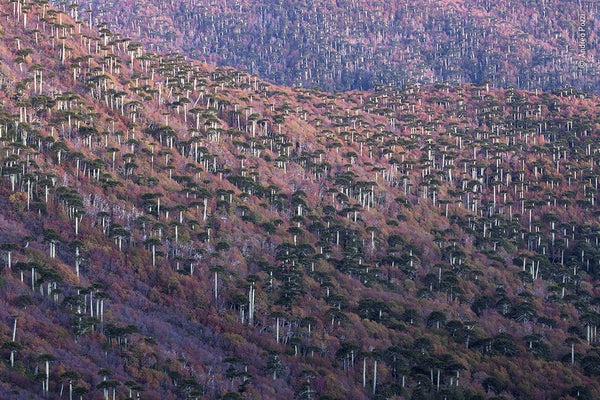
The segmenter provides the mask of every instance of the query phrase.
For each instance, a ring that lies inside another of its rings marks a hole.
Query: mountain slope
[[[188,62],[180,54],[156,55],[102,26],[98,32],[47,5],[1,2],[0,126],[1,164],[0,250],[4,258],[0,288],[0,398],[60,398],[70,392],[92,399],[108,396],[154,398],[481,398],[497,396],[508,398],[593,398],[599,396],[600,357],[597,352],[599,237],[597,194],[598,160],[598,97],[575,91],[544,93],[444,85],[333,94],[274,86],[238,71]]]
[[[597,92],[599,87],[597,60],[598,27],[596,21],[599,12],[597,2],[557,0],[534,2],[522,0],[508,1],[469,0],[434,2],[424,0],[383,2],[363,1],[225,1],[211,2],[154,0],[133,2],[82,0],[80,14],[90,12],[94,23],[106,22],[134,38],[164,51],[176,49],[196,58],[222,65],[230,65],[281,84],[320,87],[330,90],[365,89],[381,84],[399,86],[409,83],[430,83],[442,81],[454,83],[490,83],[497,87],[541,88],[547,90],[568,86]]]

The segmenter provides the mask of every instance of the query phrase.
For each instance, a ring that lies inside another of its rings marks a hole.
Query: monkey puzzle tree
[[[19,245],[15,243],[2,243],[4,244],[0,245],[0,249],[6,252],[6,265],[9,270],[12,268],[12,253],[15,251],[20,249]]]
[[[54,229],[50,228],[45,230],[43,235],[44,241],[48,243],[49,245],[49,254],[50,258],[55,258],[56,256],[56,247],[57,243],[61,242],[62,238],[58,232]]]

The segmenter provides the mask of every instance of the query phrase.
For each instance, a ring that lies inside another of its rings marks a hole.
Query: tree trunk
[[[80,255],[79,246],[76,246],[75,251],[75,260],[76,276],[79,277],[80,275],[80,261],[79,257]]]
[[[376,392],[377,380],[377,360],[374,360],[373,379],[372,393],[374,396]]]
[[[248,320],[248,322],[249,326],[253,326],[254,322],[254,306],[255,308],[254,302],[254,298],[255,294],[254,293],[255,289],[254,288],[254,284],[250,284],[249,295],[248,294],[249,299]]]
[[[363,388],[367,387],[366,386],[366,358],[364,358],[363,361]]]
[[[214,294],[215,306],[217,305],[218,297],[218,273],[216,270],[214,273]]]

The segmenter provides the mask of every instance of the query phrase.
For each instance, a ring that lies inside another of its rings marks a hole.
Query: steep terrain
[[[273,86],[243,72],[189,62],[179,54],[157,55],[102,25],[98,31],[43,3],[0,2],[0,256],[0,399],[46,398],[247,399],[423,398],[430,399],[599,398],[600,355],[597,338],[600,266],[598,97],[569,89],[548,93],[465,85],[408,86],[402,89],[332,94]]]
[[[81,0],[79,14],[96,22],[107,21],[111,29],[115,28],[155,49],[170,51],[177,49],[195,58],[244,70],[280,84],[323,88],[327,90],[366,89],[381,84],[403,86],[408,83],[489,83],[493,86],[551,90],[567,86],[598,92],[600,85],[598,70],[598,1],[549,0],[541,1],[520,0],[390,1],[341,0],[331,1],[297,0],[221,0],[217,1],[161,0],[120,1],[112,0]],[[66,10],[69,3],[55,1]]]

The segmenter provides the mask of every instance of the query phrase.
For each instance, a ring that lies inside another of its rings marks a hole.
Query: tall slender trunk
[[[214,271],[214,294],[215,306],[217,305],[218,297],[218,272],[216,271]]]
[[[366,358],[363,358],[363,374],[362,378],[363,382],[363,388],[367,387],[366,386]]]
[[[46,379],[45,388],[46,394],[49,390],[49,360],[46,360],[45,364],[46,374]]]
[[[372,392],[373,396],[376,392],[377,380],[377,360],[374,360],[373,375],[373,381]]]

